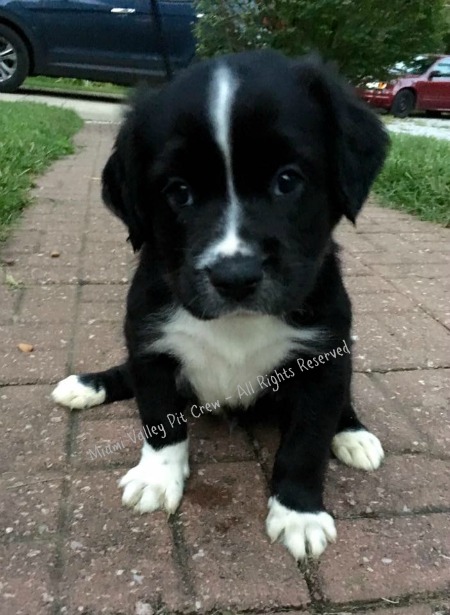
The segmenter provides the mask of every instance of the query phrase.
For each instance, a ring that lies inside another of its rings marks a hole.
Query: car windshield
[[[415,74],[417,75],[422,74],[428,70],[437,59],[432,57],[426,56],[417,56],[409,61],[403,62],[398,62],[391,68],[389,72],[394,75],[405,74]]]

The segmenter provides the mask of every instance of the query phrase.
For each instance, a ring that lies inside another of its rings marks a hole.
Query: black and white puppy
[[[171,513],[178,507],[189,472],[187,424],[182,420],[172,423],[169,416],[180,415],[190,403],[211,403],[230,410],[268,403],[279,418],[282,436],[274,467],[266,528],[271,540],[281,539],[296,559],[320,555],[336,534],[333,518],[323,509],[323,481],[330,450],[347,465],[366,470],[376,469],[384,456],[380,441],[359,422],[351,403],[351,354],[335,352],[345,344],[350,349],[351,306],[342,281],[332,232],[342,215],[354,221],[385,158],[388,139],[378,118],[357,99],[352,92],[314,56],[294,61],[269,50],[227,56],[195,65],[158,93],[140,93],[122,127],[102,177],[105,203],[127,224],[133,248],[140,251],[140,261],[129,292],[125,328],[129,357],[125,364],[100,373],[71,376],[59,383],[53,394],[54,401],[78,409],[135,396],[147,437],[139,464],[122,477],[123,503],[142,513],[162,508]],[[296,376],[284,379],[275,393],[258,379],[274,372]],[[309,358],[332,351],[336,357],[307,364]],[[251,382],[255,394],[241,396],[239,387]]]

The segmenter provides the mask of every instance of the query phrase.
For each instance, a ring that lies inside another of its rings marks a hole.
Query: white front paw
[[[119,485],[124,488],[122,499],[123,504],[132,508],[136,511],[141,513],[154,511],[158,509],[164,509],[170,514],[175,512],[179,505],[183,494],[184,482],[189,475],[188,452],[188,440],[179,443],[166,446],[158,450],[154,449],[151,445],[145,442],[142,449],[141,459],[138,465],[128,471],[120,480]]]
[[[78,375],[72,375],[59,382],[51,394],[53,401],[58,403],[71,409],[83,409],[102,404],[106,398],[106,390],[102,387],[96,388],[92,384],[84,383]]]
[[[332,451],[338,459],[347,465],[359,469],[369,471],[376,470],[380,465],[384,457],[384,452],[379,439],[372,433],[364,429],[348,430],[340,432],[334,436],[332,443]]]
[[[270,497],[269,502],[269,512],[266,522],[266,531],[273,542],[279,538],[296,560],[304,559],[309,555],[316,558],[322,554],[328,543],[336,540],[336,530],[333,518],[324,511],[313,513],[299,512],[289,509],[280,503],[276,497]]]

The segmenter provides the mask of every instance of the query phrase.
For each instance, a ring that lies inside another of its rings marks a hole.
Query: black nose
[[[209,278],[214,287],[222,296],[238,300],[242,300],[255,291],[263,276],[262,265],[261,259],[251,256],[235,256],[223,258],[208,269]]]

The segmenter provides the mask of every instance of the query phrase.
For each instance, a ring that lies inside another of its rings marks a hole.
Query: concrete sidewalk
[[[3,268],[0,286],[0,434],[2,535],[0,573],[0,614],[5,615],[208,613],[370,613],[374,615],[433,615],[450,613],[450,408],[450,231],[403,214],[368,205],[355,230],[344,222],[336,234],[345,248],[343,258],[347,284],[354,302],[356,343],[354,392],[359,411],[368,426],[381,438],[388,454],[382,469],[369,475],[331,462],[325,502],[337,518],[338,539],[315,566],[299,568],[281,545],[270,545],[264,531],[269,474],[277,437],[269,427],[231,431],[222,420],[194,420],[191,429],[192,472],[181,509],[167,521],[165,513],[137,516],[121,506],[117,479],[139,459],[138,417],[133,401],[72,413],[54,405],[48,396],[54,384],[69,373],[107,368],[123,356],[122,322],[127,284],[134,261],[123,226],[100,204],[100,176],[117,126],[90,124],[77,136],[78,153],[57,163],[39,182],[34,192],[37,202],[25,212],[20,226],[0,252]],[[19,343],[32,344],[33,352],[20,352]]]
[[[116,123],[120,122],[126,109],[126,105],[119,102],[108,102],[85,98],[87,99],[74,97],[69,94],[65,95],[47,94],[40,94],[22,93],[21,92],[13,94],[0,93],[0,101],[11,102],[32,102],[55,106],[73,110],[84,120],[88,122],[99,122]]]

